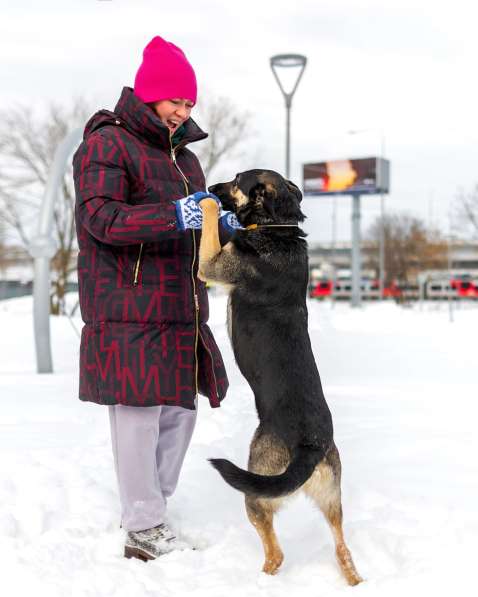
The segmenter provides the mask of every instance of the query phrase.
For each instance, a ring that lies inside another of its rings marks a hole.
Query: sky
[[[132,86],[144,46],[156,34],[179,45],[186,53],[198,76],[199,95],[228,97],[240,110],[248,112],[251,135],[240,158],[223,164],[215,175],[229,180],[238,171],[254,167],[285,171],[285,103],[268,65],[271,55],[294,52],[307,56],[308,64],[293,100],[291,122],[291,179],[302,185],[302,163],[333,159],[367,157],[383,153],[391,162],[391,191],[385,200],[385,212],[407,212],[448,233],[451,227],[459,233],[450,215],[459,188],[469,191],[478,181],[476,158],[478,143],[476,60],[478,44],[475,27],[478,11],[474,3],[463,0],[449,2],[421,0],[275,0],[228,2],[220,0],[183,0],[179,2],[151,0],[23,0],[19,2],[0,0],[0,110],[20,103],[40,112],[52,101],[66,104],[79,95],[98,108],[113,108],[124,85]],[[311,241],[332,242],[332,198],[304,199],[303,209],[308,217],[305,227]],[[351,198],[337,197],[337,241],[350,240]],[[362,234],[380,213],[379,196],[362,197]]]

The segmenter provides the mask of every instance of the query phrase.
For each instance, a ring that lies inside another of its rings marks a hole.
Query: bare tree
[[[5,111],[0,114],[0,219],[13,241],[28,249],[32,236],[36,231],[36,224],[46,183],[55,152],[59,144],[70,131],[84,123],[90,111],[83,100],[77,99],[69,109],[52,104],[44,117],[39,118],[30,107],[22,106]],[[54,208],[54,232],[57,243],[57,251],[51,262],[52,272],[51,313],[56,314],[65,312],[65,292],[70,275],[75,268],[73,261],[76,239],[74,224],[74,194],[71,171],[66,171],[62,186],[62,201],[57,202]]]
[[[197,108],[198,114],[197,119],[203,129],[209,133],[209,137],[198,146],[197,153],[207,179],[215,168],[227,158],[239,157],[241,153],[241,147],[252,135],[251,129],[247,126],[251,116],[245,111],[240,111],[229,98],[209,96],[207,100],[200,100]]]
[[[445,269],[447,262],[447,243],[437,230],[428,230],[422,220],[405,214],[388,214],[384,219],[385,261],[385,285],[389,285],[393,282],[410,282],[414,280],[419,272],[429,269]],[[380,235],[380,220],[378,217],[368,231],[366,237],[377,249],[377,256],[370,255],[368,266],[378,271],[378,247]]]
[[[35,232],[40,206],[49,172],[57,146],[70,131],[82,125],[92,111],[82,99],[77,99],[69,109],[52,104],[43,118],[38,118],[30,107],[22,106],[5,111],[0,116],[0,219],[12,240],[27,249]],[[208,139],[198,147],[198,155],[207,177],[226,158],[238,157],[242,144],[247,140],[251,133],[247,126],[249,114],[239,111],[229,99],[221,97],[211,98],[198,105],[200,125],[209,133]],[[74,191],[70,168],[65,174],[62,186],[62,201],[57,202],[54,209],[54,231],[58,249],[51,262],[52,273],[51,312],[57,314],[65,312],[65,292],[70,275],[75,269],[74,257],[76,250],[76,237],[74,225]]]
[[[462,224],[465,229],[471,230],[472,234],[478,237],[478,184],[476,184],[468,193],[463,189],[459,190],[456,197],[455,208],[455,214],[458,221]]]

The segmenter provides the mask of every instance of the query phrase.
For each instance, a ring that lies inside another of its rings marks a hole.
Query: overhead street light
[[[270,57],[270,65],[275,78],[284,97],[286,106],[286,177],[290,178],[290,113],[292,102],[292,98],[297,88],[303,74],[307,61],[305,56],[298,54],[281,54]]]

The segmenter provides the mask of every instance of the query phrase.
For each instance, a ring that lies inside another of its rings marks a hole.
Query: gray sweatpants
[[[174,406],[132,407],[121,405],[109,406],[109,412],[113,453],[118,483],[122,514],[122,527],[128,531],[137,531],[152,528],[164,521],[167,500],[175,490],[185,455],[195,426],[197,411]]]

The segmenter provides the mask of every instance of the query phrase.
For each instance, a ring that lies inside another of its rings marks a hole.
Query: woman
[[[208,325],[208,300],[205,286],[197,277],[201,211],[197,202],[206,197],[204,176],[198,161],[186,145],[208,137],[190,117],[197,93],[195,73],[181,49],[157,36],[145,47],[142,63],[136,75],[134,89],[125,87],[113,113],[102,109],[91,118],[85,128],[84,139],[73,159],[76,196],[76,223],[79,246],[78,269],[81,313],[84,321],[80,353],[80,399],[109,406],[112,443],[122,511],[122,526],[127,532],[124,556],[152,559],[173,549],[185,547],[168,528],[165,519],[167,500],[174,491],[195,424],[198,393],[208,397],[211,407],[219,407],[229,385],[220,353]]]

